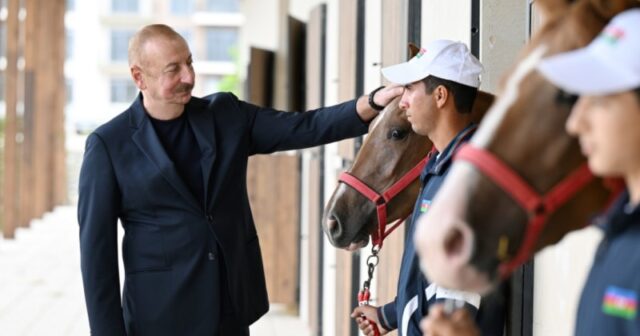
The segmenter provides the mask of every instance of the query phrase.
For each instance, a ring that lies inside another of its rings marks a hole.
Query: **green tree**
[[[238,73],[239,68],[240,70],[239,57],[239,53],[237,47],[232,47],[234,48],[230,48],[229,53],[235,65],[236,71],[232,74],[228,74],[223,77],[218,85],[218,90],[225,92],[231,92],[235,95],[241,98],[241,82]]]

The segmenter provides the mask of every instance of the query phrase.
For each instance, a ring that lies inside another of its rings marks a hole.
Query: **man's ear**
[[[432,96],[438,108],[443,108],[447,102],[447,101],[450,97],[449,96],[449,92],[444,85],[438,85],[434,90]]]
[[[133,80],[138,88],[138,89],[142,90],[146,89],[146,85],[145,85],[143,76],[142,71],[140,67],[136,65],[134,65],[130,67],[130,72]]]

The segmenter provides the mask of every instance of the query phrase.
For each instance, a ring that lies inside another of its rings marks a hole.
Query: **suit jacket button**
[[[209,252],[208,255],[208,259],[212,261],[215,260],[215,254],[213,252]]]

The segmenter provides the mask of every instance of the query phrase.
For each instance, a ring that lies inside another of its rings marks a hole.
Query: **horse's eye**
[[[387,138],[390,139],[396,140],[400,140],[406,137],[407,133],[407,131],[406,130],[396,129],[392,129],[389,133]]]

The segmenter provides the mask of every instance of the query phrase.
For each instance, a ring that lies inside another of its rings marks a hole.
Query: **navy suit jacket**
[[[203,98],[192,98],[184,109],[202,154],[200,164],[205,183],[205,209],[189,190],[163,148],[143,107],[141,94],[128,109],[93,132],[87,139],[84,159],[80,175],[78,214],[80,229],[81,263],[86,302],[92,335],[215,335],[217,327],[212,317],[224,300],[212,288],[222,272],[211,265],[216,253],[222,253],[231,309],[239,322],[248,326],[268,311],[268,302],[259,243],[250,208],[246,186],[247,163],[249,155],[314,146],[365,133],[368,126],[360,120],[355,111],[355,101],[307,112],[282,112],[248,104],[227,93],[219,93]],[[118,267],[117,222],[119,218],[124,229],[122,257],[125,271],[124,290],[121,300]]]

